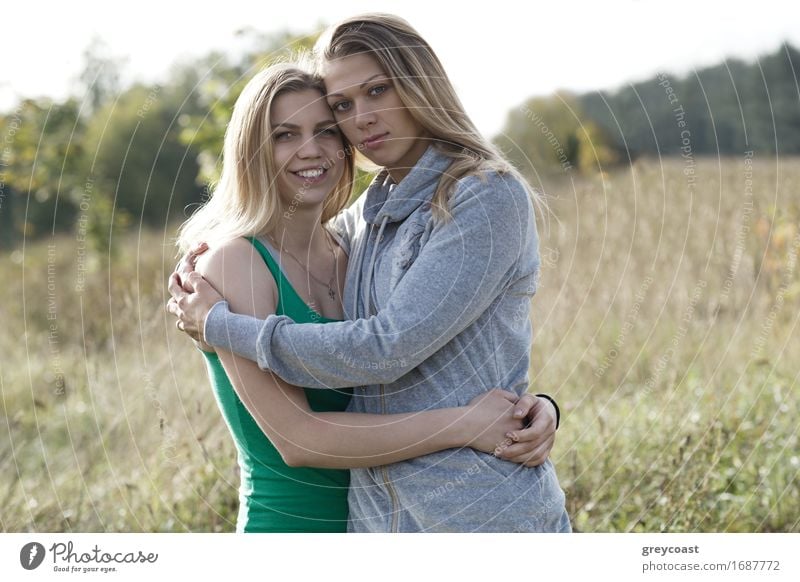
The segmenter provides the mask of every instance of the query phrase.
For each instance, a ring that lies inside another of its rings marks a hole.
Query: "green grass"
[[[800,472],[798,367],[800,342],[796,341],[800,287],[796,256],[800,246],[800,164],[794,159],[754,161],[752,198],[745,192],[743,159],[698,160],[694,190],[688,188],[682,159],[645,161],[607,175],[550,177],[542,183],[556,217],[540,221],[543,279],[532,309],[536,332],[531,372],[533,390],[553,393],[562,405],[563,421],[553,455],[577,531],[800,531]],[[3,292],[0,344],[0,461],[5,477],[0,485],[0,528],[4,531],[233,531],[236,516],[238,480],[234,449],[209,388],[202,360],[164,312],[165,280],[174,262],[173,248],[163,233],[129,231],[115,236],[116,257],[109,262],[93,257],[85,262],[75,235],[36,242],[0,257]]]

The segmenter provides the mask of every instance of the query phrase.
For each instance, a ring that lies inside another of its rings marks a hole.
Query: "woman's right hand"
[[[511,432],[522,429],[525,423],[525,418],[514,418],[515,406],[519,398],[515,393],[498,389],[493,389],[476,397],[466,405],[465,426],[468,432],[466,445],[474,449],[491,454],[496,454],[512,442],[506,435]]]
[[[186,322],[178,300],[184,301],[187,293],[193,294],[198,290],[194,288],[198,283],[197,279],[204,281],[201,277],[196,275],[195,283],[190,282],[190,278],[196,271],[197,258],[208,250],[208,243],[200,242],[192,246],[187,253],[183,256],[168,280],[168,288],[171,296],[166,305],[166,311],[178,317],[176,325],[179,330],[188,334],[198,345],[201,350],[213,352],[213,348],[205,342],[201,335],[202,327],[201,322],[189,319],[189,323],[196,327],[186,328]]]
[[[208,244],[204,242],[199,242],[189,249],[189,251],[184,255],[179,263],[176,267],[172,275],[177,275],[177,281],[187,292],[191,290],[184,285],[188,279],[190,274],[195,271],[196,262],[198,257],[208,250]]]

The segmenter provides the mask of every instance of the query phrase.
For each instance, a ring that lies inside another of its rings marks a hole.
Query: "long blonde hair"
[[[350,18],[328,28],[319,38],[314,49],[318,65],[337,59],[358,54],[368,54],[377,60],[387,76],[391,78],[401,100],[412,117],[432,136],[434,145],[454,160],[440,180],[432,200],[433,212],[440,218],[448,217],[449,199],[458,180],[472,174],[480,175],[488,171],[513,175],[525,186],[535,203],[539,204],[538,196],[528,183],[492,143],[481,135],[467,114],[441,63],[427,42],[402,18],[389,14],[371,13]]]
[[[273,102],[283,94],[311,90],[317,91],[324,97],[324,86],[318,77],[294,64],[283,63],[273,65],[255,75],[243,89],[234,106],[232,116],[225,133],[223,153],[223,167],[220,179],[209,200],[181,226],[178,236],[179,252],[184,252],[198,241],[217,243],[244,236],[252,236],[273,231],[281,217],[281,200],[275,188],[278,171],[274,163],[270,118]],[[324,224],[344,208],[351,194],[355,173],[352,149],[342,135],[343,145],[341,154],[345,167],[342,177],[324,203],[321,220]]]

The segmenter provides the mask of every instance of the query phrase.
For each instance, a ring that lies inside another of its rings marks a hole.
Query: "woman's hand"
[[[523,418],[527,428],[511,431],[495,456],[531,467],[541,465],[548,458],[554,444],[557,420],[557,415],[554,405],[546,399],[538,397],[532,394],[525,394],[519,400],[514,414],[516,418]]]
[[[168,288],[171,296],[165,308],[179,319],[176,323],[177,328],[199,342],[204,342],[203,329],[205,319],[212,306],[223,298],[202,276],[195,271],[195,264],[198,256],[207,250],[208,246],[204,242],[194,247],[183,258],[176,269],[171,275],[168,282]]]
[[[525,423],[524,415],[520,417],[515,417],[514,413],[519,397],[514,393],[498,389],[494,389],[476,396],[466,407],[465,425],[468,441],[466,445],[480,451],[493,454],[501,450],[503,446],[512,443],[506,435],[523,428]]]
[[[196,263],[199,256],[209,249],[208,244],[204,242],[200,242],[195,245],[184,255],[173,273],[178,276],[178,281],[181,282],[187,281],[191,273],[195,272]],[[191,290],[185,287],[185,291],[190,292]]]

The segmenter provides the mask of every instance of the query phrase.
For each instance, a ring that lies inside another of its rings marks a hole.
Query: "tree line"
[[[104,56],[104,46],[94,43],[86,50],[81,94],[59,102],[46,99],[26,99],[0,117],[0,248],[13,248],[25,237],[40,237],[77,229],[97,252],[113,252],[114,235],[133,225],[162,228],[190,215],[193,206],[203,201],[219,172],[223,136],[233,103],[250,77],[269,63],[312,45],[315,38],[281,34],[256,36],[254,45],[261,47],[235,60],[218,53],[174,66],[165,84],[119,87],[120,63]],[[800,153],[800,91],[798,87],[799,51],[785,43],[776,52],[751,63],[733,59],[677,78],[667,73],[611,91],[598,91],[581,94],[559,92],[552,96],[532,98],[509,112],[505,128],[494,141],[524,172],[589,172],[627,162],[640,155],[676,155],[689,143],[694,154],[722,155],[751,150],[773,154]]]
[[[532,98],[510,112],[504,132],[494,140],[518,165],[531,171],[594,170],[618,163],[628,163],[640,155],[669,156],[684,153],[689,149],[696,155],[731,155],[751,151],[767,154],[787,155],[800,153],[800,52],[789,44],[783,44],[775,52],[750,63],[733,58],[679,77],[663,71],[644,81],[630,84],[612,91],[605,90],[576,94],[560,92],[553,96]]]

